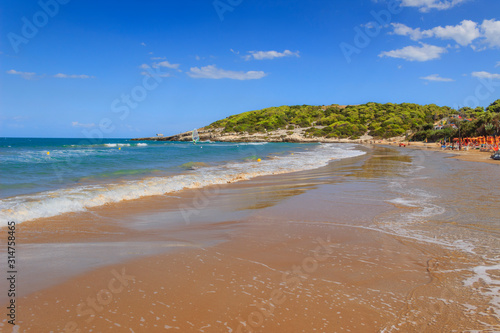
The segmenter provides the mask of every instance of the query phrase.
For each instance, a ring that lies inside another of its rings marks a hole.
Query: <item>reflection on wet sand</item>
[[[64,271],[55,285],[32,280],[31,290],[48,288],[22,299],[23,313],[33,314],[37,321],[25,315],[20,321],[22,327],[38,331],[61,331],[69,320],[74,320],[82,331],[107,331],[118,326],[135,332],[177,329],[184,332],[195,331],[302,332],[319,331],[374,332],[418,331],[441,332],[498,329],[500,280],[499,227],[500,183],[487,177],[494,165],[467,165],[460,161],[444,161],[441,154],[420,155],[416,151],[379,147],[367,147],[368,155],[333,162],[325,167],[296,173],[259,177],[250,181],[179,192],[174,195],[150,197],[100,208],[84,213],[63,216],[50,220],[50,234],[35,221],[20,225],[21,243],[31,248],[30,276],[35,276],[43,271],[47,280]],[[76,308],[81,300],[105,287],[111,269],[124,270],[136,279],[126,293],[121,293],[92,321],[88,322],[77,315]],[[69,275],[62,264],[47,272],[36,262],[56,253],[63,263],[73,261],[75,270]],[[326,251],[315,257],[318,246]],[[471,195],[463,196],[463,187]]]

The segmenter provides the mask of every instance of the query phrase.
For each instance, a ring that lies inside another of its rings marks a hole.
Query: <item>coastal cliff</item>
[[[290,142],[299,143],[314,142],[335,143],[342,142],[359,143],[366,142],[373,139],[373,137],[369,135],[364,135],[358,139],[338,138],[328,138],[312,137],[307,134],[307,131],[312,127],[293,129],[295,130],[277,130],[264,133],[257,133],[249,134],[250,133],[223,132],[222,128],[212,129],[204,127],[197,130],[201,141],[235,142]],[[163,137],[148,137],[131,139],[134,141],[192,141],[192,131],[185,132],[175,135]]]

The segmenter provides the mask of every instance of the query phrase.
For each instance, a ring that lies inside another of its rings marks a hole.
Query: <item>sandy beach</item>
[[[214,0],[210,1],[106,1],[35,0],[2,2],[0,28],[3,32],[0,113],[0,266],[0,333],[154,333],[159,332],[250,333],[500,333],[500,159],[500,100],[500,0],[433,0],[287,1]]]
[[[484,152],[474,149],[450,150],[446,149],[442,149],[440,143],[410,142],[409,146],[407,141],[400,141],[405,144],[407,144],[405,148],[412,149],[420,149],[430,151],[437,151],[453,155],[451,158],[455,158],[460,160],[474,162],[478,162],[494,164],[498,164],[498,162],[490,158],[492,152]],[[399,142],[393,142],[385,140],[380,140],[373,144],[387,146],[399,146]]]
[[[494,332],[500,330],[500,221],[498,215],[500,204],[500,180],[492,175],[498,174],[499,163],[478,163],[473,161],[489,162],[480,154],[472,152],[450,159],[449,155],[429,150],[366,145],[366,155],[332,162],[327,167],[287,174],[258,177],[251,180],[122,202],[92,209],[87,212],[65,214],[55,217],[25,222],[17,226],[20,260],[20,272],[17,327],[13,328],[3,319],[0,331],[9,332],[405,332]]]

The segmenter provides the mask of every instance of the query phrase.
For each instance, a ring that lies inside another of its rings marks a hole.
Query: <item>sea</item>
[[[389,286],[382,303],[359,295],[360,304],[368,304],[386,319],[379,332],[437,331],[442,332],[500,332],[500,180],[497,176],[500,165],[454,160],[447,154],[415,149],[351,144],[289,143],[162,142],[119,139],[104,139],[94,142],[87,139],[0,138],[0,219],[4,225],[9,221],[26,222],[25,238],[19,247],[23,262],[23,274],[20,280],[22,296],[51,286],[93,269],[180,248],[204,247],[233,239],[245,219],[268,228],[273,222],[291,228],[294,224],[322,226],[326,235],[335,233],[338,228],[351,228],[355,236],[359,230],[373,232],[373,240],[383,245],[372,254],[367,250],[340,255],[349,240],[339,248],[339,259],[331,264],[352,271],[342,287],[351,288],[351,281],[362,281],[370,291],[380,293],[385,287],[402,281],[415,287],[401,299]],[[192,197],[175,192],[278,174],[278,177],[261,177],[248,182],[226,186],[203,207],[193,206],[204,214],[193,214],[190,221],[181,219],[180,207]],[[388,281],[380,281],[380,276],[352,270],[349,261],[358,259],[381,270]],[[38,226],[61,214],[81,212],[52,219],[76,224],[75,230]],[[419,278],[425,273],[423,285],[399,280],[399,274],[405,272]],[[386,301],[393,301],[399,313],[385,312]],[[392,253],[392,240],[401,245],[405,252]],[[33,235],[41,237],[48,234],[49,242],[41,243]],[[339,284],[333,274],[323,280]],[[353,238],[354,245],[363,249],[360,239]],[[83,241],[88,231],[90,243]],[[72,232],[81,236],[76,242]],[[0,303],[4,303],[5,295],[0,295]],[[252,218],[240,217],[251,213]],[[0,288],[5,290],[5,280]]]
[[[102,139],[98,140],[57,138],[0,138],[0,221],[13,221],[19,223],[45,217],[49,217],[71,212],[81,212],[93,207],[150,196],[174,192],[189,188],[196,188],[248,179],[253,177],[312,169],[324,166],[331,160],[352,157],[365,154],[353,145],[328,144],[262,143],[178,142],[152,141],[143,142],[124,139]]]

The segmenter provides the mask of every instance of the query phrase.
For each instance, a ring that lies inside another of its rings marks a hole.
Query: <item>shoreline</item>
[[[63,282],[37,291],[20,299],[19,313],[33,314],[34,322],[29,316],[21,318],[21,328],[67,330],[122,331],[129,327],[133,332],[170,330],[177,331],[267,331],[271,332],[306,331],[312,327],[322,330],[339,329],[366,332],[384,329],[405,321],[407,326],[412,320],[419,325],[428,325],[430,313],[410,319],[414,310],[408,308],[408,294],[418,305],[420,297],[435,297],[442,286],[458,288],[456,277],[444,272],[457,267],[449,258],[457,257],[455,253],[436,244],[421,244],[417,241],[371,229],[372,224],[398,210],[411,212],[413,208],[388,204],[389,193],[380,192],[379,177],[385,177],[401,163],[411,161],[404,150],[392,147],[374,146],[367,155],[336,161],[318,169],[279,175],[261,176],[247,181],[218,186],[219,191],[208,191],[200,198],[200,190],[187,190],[166,202],[163,196],[142,199],[93,210],[84,217],[59,216],[49,235],[43,225],[28,221],[20,225],[27,237],[20,242],[38,239],[37,243],[118,242],[177,240],[200,244],[211,238],[216,244],[194,246],[178,251],[132,258],[76,275]],[[435,322],[431,328],[456,327],[465,323],[470,329],[480,327],[468,317],[460,318],[461,307],[452,303],[448,306],[434,305],[456,319],[456,323]],[[164,222],[181,217],[178,211],[182,202],[204,213],[192,214],[190,223],[182,223],[165,228]],[[148,211],[147,218],[129,219],[124,223],[122,217]],[[479,308],[483,306],[475,295],[468,294],[470,303]],[[361,185],[363,195],[353,202],[350,193],[357,194]],[[89,298],[103,300],[94,307],[85,300]],[[90,228],[88,224],[92,216],[98,216]],[[97,257],[105,258],[112,253],[103,253]],[[117,284],[118,276],[122,277],[123,285]],[[342,181],[348,176],[353,181]]]
[[[239,149],[236,153],[232,152],[228,159],[210,164],[193,162],[191,155],[187,154],[189,162],[184,164],[178,169],[172,172],[157,176],[151,174],[141,178],[123,179],[119,178],[98,182],[67,183],[59,189],[49,190],[4,198],[6,203],[0,214],[6,220],[15,220],[18,224],[35,219],[56,216],[61,214],[82,211],[92,208],[124,201],[134,200],[150,196],[169,194],[174,194],[186,189],[199,189],[212,185],[237,182],[261,176],[282,174],[314,169],[327,165],[331,159],[341,159],[364,154],[363,150],[349,149],[342,149],[335,145],[313,145],[314,147],[293,144],[276,148],[267,148],[257,144],[251,143],[240,149],[238,145],[232,145]],[[218,153],[219,149],[217,145],[209,145],[203,152],[212,152]],[[188,148],[194,149],[203,148],[189,144]]]
[[[358,139],[323,138],[319,139],[314,137],[305,137],[303,133],[309,128],[299,128],[291,131],[281,130],[271,131],[265,134],[261,133],[252,134],[222,133],[220,129],[214,129],[206,130],[203,128],[199,129],[200,140],[219,142],[246,143],[253,142],[257,143],[266,142],[270,142],[277,143],[281,142],[298,143],[346,143],[362,145],[375,145],[390,146],[405,143],[407,148],[439,151],[444,153],[456,155],[451,157],[459,160],[475,162],[482,162],[494,164],[500,164],[500,162],[490,159],[491,152],[482,152],[475,150],[443,150],[438,146],[434,146],[438,143],[426,143],[418,141],[412,142],[406,141],[404,137],[398,137],[386,139],[375,139],[371,136],[367,135],[363,136]],[[153,137],[137,138],[129,139],[132,141],[180,141],[178,142],[192,141],[190,131],[175,135],[164,137]]]
[[[413,149],[427,151],[433,151],[451,155],[448,158],[458,159],[459,160],[471,162],[477,162],[500,165],[500,161],[497,161],[490,158],[492,152],[483,152],[476,150],[444,150],[442,149],[434,143],[414,142],[410,142],[410,146],[409,144],[401,149]],[[394,147],[399,145],[399,142],[387,142],[389,141],[381,143],[373,143],[376,145]]]
[[[364,135],[358,139],[326,138],[324,137],[320,139],[318,137],[308,136],[306,131],[312,127],[295,128],[291,130],[275,130],[264,133],[259,133],[248,134],[250,133],[241,134],[233,132],[227,133],[223,133],[222,128],[208,129],[204,127],[198,130],[200,141],[227,142],[239,143],[242,142],[271,142],[275,143],[279,142],[300,143],[351,143],[356,144],[367,143],[374,138],[368,135]],[[185,132],[170,136],[135,138],[129,139],[132,141],[185,141],[192,142],[192,131]],[[317,127],[322,128],[323,126]]]

